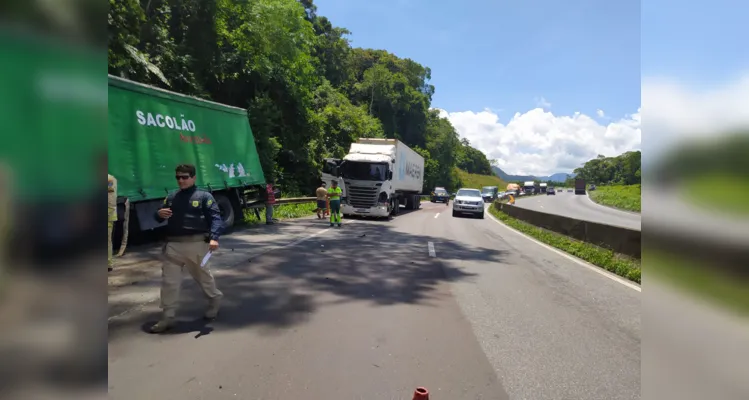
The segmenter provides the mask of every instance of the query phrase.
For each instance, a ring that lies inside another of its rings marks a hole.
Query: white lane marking
[[[434,218],[437,219],[435,218],[439,218],[437,217],[441,214],[440,213],[436,213],[438,214],[435,214]]]
[[[429,256],[432,257],[436,257],[436,253],[433,242],[428,242],[428,246]]]
[[[317,232],[311,235],[286,244],[271,247],[261,252],[252,254],[249,259],[252,259],[276,250],[294,246],[313,238],[332,229],[332,226]],[[118,314],[112,316],[108,318],[108,322],[120,317],[133,311],[144,307],[149,304],[160,300],[160,296],[156,298],[136,305]],[[212,268],[212,270],[226,270],[236,266],[239,264],[233,264],[233,265],[216,268]],[[346,225],[354,223],[360,220],[349,220],[347,221],[341,221]]]
[[[511,231],[555,253],[572,261],[579,265],[584,267],[601,275],[639,292],[641,292],[641,287],[632,282],[629,281],[599,267],[586,262],[560,250],[539,241],[511,227],[504,224],[490,213],[488,214],[490,218],[499,224]]]

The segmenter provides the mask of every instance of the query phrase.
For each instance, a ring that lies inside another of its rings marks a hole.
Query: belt
[[[167,242],[206,242],[207,238],[207,234],[196,234],[192,235],[176,236],[171,236],[167,237]]]

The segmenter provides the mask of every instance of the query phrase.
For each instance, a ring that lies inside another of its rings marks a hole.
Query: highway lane
[[[433,228],[437,257],[444,258],[449,271],[456,270],[476,277],[470,280],[456,279],[453,283],[453,293],[473,327],[486,354],[512,399],[640,399],[640,292],[624,285],[607,273],[596,273],[559,253],[537,243],[497,222],[487,215],[485,220],[455,218],[441,214],[436,220],[443,220]],[[451,242],[461,242],[474,249],[492,249],[500,254],[488,262],[463,258],[450,251]]]
[[[600,205],[595,203],[589,199],[587,195],[577,195],[565,191],[552,196],[546,195],[540,195],[518,199],[515,204],[518,207],[594,222],[623,227],[637,230],[641,230],[641,215],[637,213],[618,210],[613,208]]]
[[[415,386],[426,385],[432,392],[432,399],[558,399],[639,399],[640,339],[639,292],[537,244],[488,218],[481,220],[453,218],[445,205],[425,203],[421,210],[403,215],[389,222],[358,220],[339,230],[321,226],[304,241],[268,251],[219,270],[216,275],[227,299],[219,320],[207,325],[192,320],[200,314],[202,300],[194,285],[184,285],[182,322],[175,334],[156,336],[142,333],[144,322],[156,318],[156,302],[148,305],[110,331],[109,397],[114,399],[147,398],[182,399],[263,398],[391,399],[409,397]]]

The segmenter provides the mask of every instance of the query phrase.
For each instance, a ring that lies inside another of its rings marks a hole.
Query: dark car
[[[449,194],[444,187],[436,187],[432,193],[431,192],[431,197],[430,199],[432,203],[441,202],[448,203],[450,198]]]
[[[482,198],[485,203],[493,202],[493,201],[497,199],[499,191],[497,186],[491,186],[489,187],[483,187],[481,191]]]
[[[555,195],[555,193],[556,193],[554,188],[553,187],[549,187],[548,189],[547,187],[547,191],[546,194],[549,195]]]

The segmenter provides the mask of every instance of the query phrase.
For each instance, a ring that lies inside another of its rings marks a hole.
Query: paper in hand
[[[206,266],[212,254],[212,251],[208,251],[205,256],[204,256],[200,265],[201,268]]]

